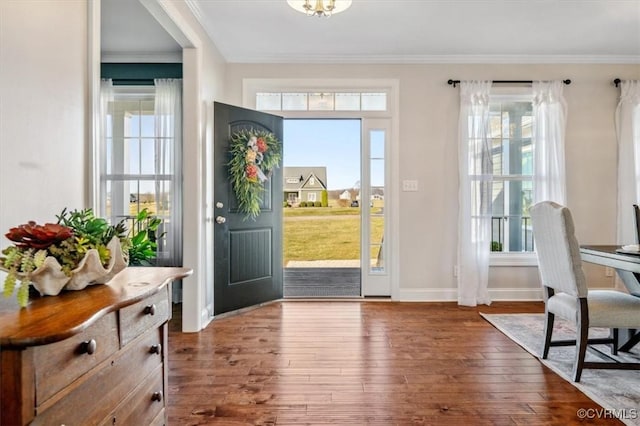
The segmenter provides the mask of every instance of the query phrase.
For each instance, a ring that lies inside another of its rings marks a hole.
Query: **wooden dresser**
[[[101,425],[166,425],[165,400],[167,381],[167,323],[171,315],[170,282],[191,274],[189,268],[129,267],[119,273],[108,284],[90,286],[83,290],[64,292],[57,296],[33,297],[26,308],[20,309],[14,297],[0,300],[0,426],[22,425],[70,426]]]

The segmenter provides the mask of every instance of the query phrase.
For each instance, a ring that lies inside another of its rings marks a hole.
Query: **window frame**
[[[537,255],[534,248],[532,251],[524,252],[498,252],[490,251],[489,265],[499,267],[530,266],[537,266]],[[490,105],[496,102],[533,102],[533,95],[530,87],[523,88],[519,87],[509,87],[505,88],[493,88],[490,97]],[[522,174],[516,175],[511,174],[507,175],[501,175],[497,181],[506,182],[516,180],[525,181],[530,180],[532,183],[534,179],[535,167],[530,177]],[[535,141],[532,134],[531,140],[532,152],[535,150]],[[522,179],[521,176],[526,176],[526,179]],[[494,173],[494,182],[496,181]],[[534,126],[533,120],[531,125]],[[531,203],[535,203],[534,199]]]
[[[369,113],[374,112],[387,112],[389,109],[389,92],[386,90],[357,90],[353,89],[345,90],[324,89],[320,90],[275,90],[255,90],[253,102],[257,110],[276,112],[361,112]],[[338,98],[344,95],[357,96],[357,108],[353,107],[347,107],[339,105]],[[267,107],[267,104],[261,104],[261,96],[271,97],[271,102],[280,104],[274,108]],[[375,96],[384,101],[382,106],[366,102],[367,96]],[[277,102],[273,101],[277,98]]]
[[[126,170],[127,153],[123,151],[120,159],[114,160],[114,140],[122,138],[123,150],[127,140],[137,140],[140,145],[139,150],[139,161],[142,162],[142,140],[157,140],[158,136],[143,136],[142,132],[138,132],[137,136],[127,136],[125,131],[118,135],[113,134],[115,112],[110,107],[111,123],[110,137],[105,138],[105,145],[100,147],[102,154],[99,168],[100,190],[98,200],[100,214],[115,224],[122,219],[132,220],[133,215],[122,215],[114,213],[113,199],[111,202],[111,206],[107,209],[107,200],[114,195],[114,184],[122,185],[123,197],[128,197],[131,204],[131,195],[130,184],[135,183],[138,189],[136,193],[136,202],[140,204],[142,196],[147,193],[140,192],[141,183],[145,182],[152,185],[159,181],[171,189],[171,199],[175,196],[171,182],[176,174],[175,165],[176,158],[172,158],[173,167],[170,173],[144,173],[140,170],[136,173],[114,173],[113,166],[114,162],[122,160],[121,169]],[[155,102],[155,86],[141,85],[114,86],[114,103],[131,101],[140,103],[147,101]],[[165,241],[161,243],[159,239],[155,260],[158,266],[163,265],[176,254],[171,252],[174,248]],[[162,220],[162,226],[169,224],[174,220],[171,209],[166,213],[154,213],[154,215]],[[137,112],[142,112],[146,115],[155,115],[154,109],[138,109]],[[110,139],[112,154],[108,155],[107,145]],[[171,152],[175,152],[175,147],[171,147]],[[158,200],[153,199],[157,206]],[[139,206],[138,211],[142,210]]]

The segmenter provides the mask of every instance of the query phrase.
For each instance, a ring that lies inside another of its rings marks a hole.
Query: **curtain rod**
[[[614,84],[616,88],[620,86],[618,85],[623,81],[619,78],[615,78],[613,81]]]
[[[534,82],[531,80],[493,80],[492,83],[497,84],[531,84]],[[448,79],[447,83],[455,88],[457,84],[458,84],[462,81],[458,80]],[[561,81],[565,84],[568,85],[572,82],[571,81],[570,79],[566,79]]]

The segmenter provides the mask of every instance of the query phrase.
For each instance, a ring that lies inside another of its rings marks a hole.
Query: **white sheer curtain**
[[[618,144],[617,233],[617,244],[635,244],[635,231],[632,204],[640,204],[640,80],[621,81],[620,99],[616,112],[616,125]]]
[[[459,150],[459,204],[458,237],[458,304],[468,306],[491,303],[488,291],[488,278],[491,237],[492,193],[492,177],[493,169],[489,136],[489,109],[491,81],[472,81],[460,83]]]
[[[111,136],[110,120],[112,119],[112,108],[114,100],[114,91],[113,84],[111,79],[102,79],[100,87],[99,124],[99,140],[98,157],[94,163],[99,171],[97,174],[99,178],[99,194],[107,194],[106,180],[102,178],[102,174],[106,172],[106,156],[107,138]],[[106,196],[97,197],[99,205],[97,210],[101,214],[107,213]]]
[[[182,79],[155,79],[155,106],[154,110],[155,122],[155,197],[159,216],[165,218],[163,231],[167,233],[163,240],[159,242],[159,263],[166,266],[181,266],[182,262],[182,119]],[[181,285],[173,285],[173,302],[181,302]]]
[[[561,81],[533,82],[533,104],[534,126],[533,130],[534,150],[534,174],[533,178],[534,196],[534,202],[550,200],[566,206],[565,150],[565,131],[567,111],[566,101],[563,96],[563,89],[564,83]]]

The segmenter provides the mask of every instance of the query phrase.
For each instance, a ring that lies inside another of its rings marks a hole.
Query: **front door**
[[[228,163],[231,159],[230,148],[231,137],[244,131],[252,133],[265,132],[273,134],[278,141],[282,142],[283,126],[282,117],[215,102],[214,107],[214,293],[214,315],[281,298],[283,293],[282,262],[282,237],[283,185],[282,168],[275,167],[265,181],[260,206],[260,213],[254,218],[249,217],[238,209],[238,201],[232,188]]]

